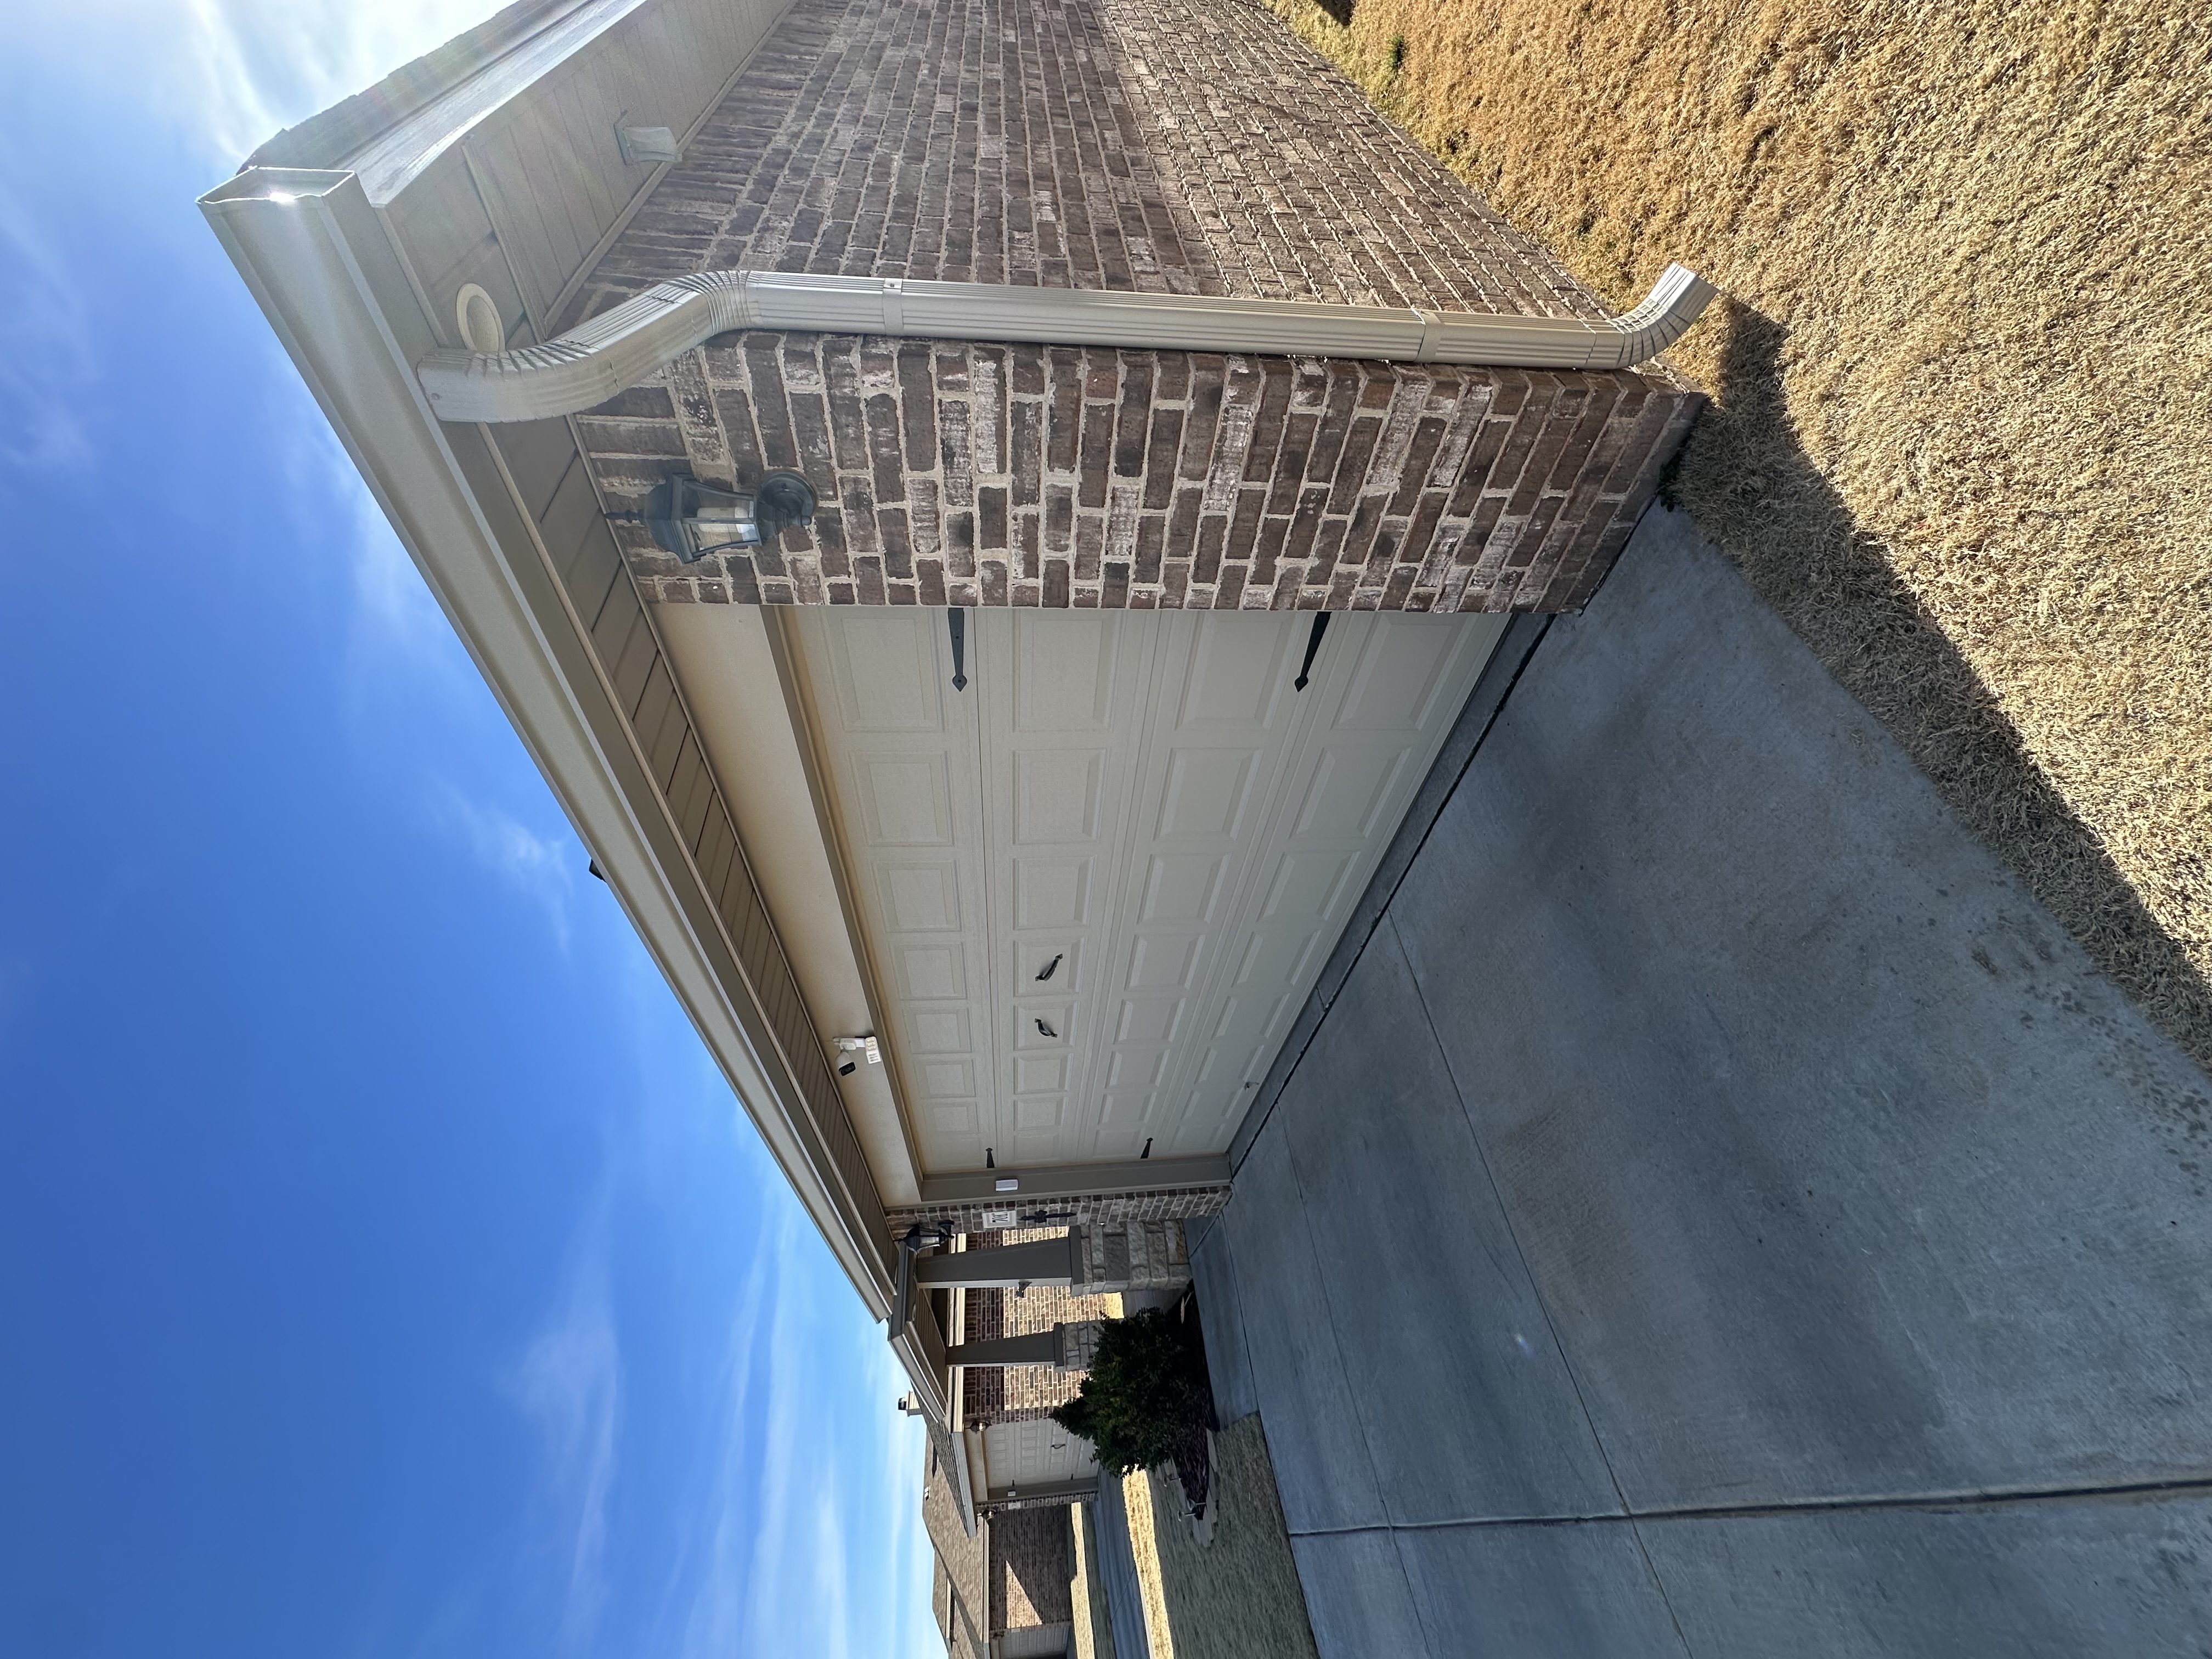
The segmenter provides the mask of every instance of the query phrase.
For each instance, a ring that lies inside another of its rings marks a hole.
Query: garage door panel
[[[866,839],[878,847],[951,847],[954,841],[952,787],[944,757],[925,754],[892,753],[855,756],[850,766],[854,796],[860,801]]]
[[[1012,757],[1015,797],[1014,840],[1020,844],[1095,841],[1099,834],[1107,756],[1103,751],[1054,748],[1018,750]]]
[[[1013,612],[1011,626],[1014,641],[1015,675],[1012,724],[1016,734],[1105,732],[1114,728],[1114,685],[1121,662],[1124,617],[1091,617],[1061,612]]]
[[[1396,798],[1398,777],[1411,750],[1408,745],[1380,746],[1338,743],[1323,749],[1310,767],[1291,834],[1294,842],[1360,841],[1369,837]]]
[[[1289,690],[1284,663],[1296,640],[1301,647],[1305,629],[1299,619],[1232,614],[1196,617],[1200,626],[1186,657],[1180,701],[1175,711],[1175,726],[1186,732],[1213,727],[1264,727],[1271,724]]]
[[[1029,932],[1055,928],[1067,931],[1062,940],[1044,942],[1071,956],[1081,942],[1075,933],[1092,923],[1091,881],[1091,860],[1086,858],[1055,859],[1030,857],[1014,860],[1012,887],[1014,926]]]
[[[1260,750],[1192,745],[1176,748],[1170,757],[1154,833],[1163,840],[1201,838],[1232,842],[1245,824]]]
[[[944,702],[928,613],[877,612],[845,618],[830,659],[836,704],[842,730],[853,732],[931,732],[944,729]]]
[[[949,862],[884,863],[878,866],[878,897],[891,927],[902,933],[961,931],[964,923],[957,865]]]
[[[889,1024],[927,1173],[979,1169],[988,1146],[1002,1170],[1029,1164],[1223,1149],[1498,634],[1496,619],[1354,613],[1333,616],[1304,692],[1293,688],[1313,622],[1296,614],[969,612],[966,692],[951,691],[944,612],[806,617],[804,672],[870,952],[890,1006]]]
[[[1346,690],[1331,725],[1335,731],[1374,731],[1396,732],[1426,728],[1441,713],[1449,720],[1466,697],[1463,690],[1448,711],[1439,711],[1437,702],[1451,682],[1452,659],[1461,641],[1449,623],[1413,629],[1372,628],[1360,641]]]

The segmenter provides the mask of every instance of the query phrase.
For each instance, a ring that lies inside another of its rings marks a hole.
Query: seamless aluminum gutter
[[[660,283],[552,342],[501,353],[431,352],[416,368],[432,408],[443,421],[500,422],[560,416],[587,410],[643,381],[667,362],[716,335],[738,330],[773,330],[1572,370],[1623,370],[1659,355],[1698,318],[1715,289],[1678,263],[1668,267],[1644,303],[1622,317],[1597,320],[1287,301],[743,270],[702,274]]]

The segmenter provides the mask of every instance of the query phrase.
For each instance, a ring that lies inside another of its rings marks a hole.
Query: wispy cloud
[[[10,181],[0,176],[0,465],[34,474],[80,470],[90,461],[93,446],[78,412],[100,369],[81,286],[71,276],[62,250]]]
[[[544,836],[498,807],[477,800],[448,781],[438,781],[429,785],[429,805],[433,819],[441,829],[457,836],[477,861],[543,913],[563,953],[570,943],[568,904],[573,892],[573,852],[569,842]]]
[[[683,1659],[720,1659],[751,1650],[763,1516],[781,1516],[773,1505],[792,1487],[792,1461],[799,1454],[793,1436],[804,1437],[793,1410],[805,1385],[803,1353],[792,1344],[792,1306],[783,1271],[797,1235],[787,1212],[770,1224],[732,1304],[721,1370],[723,1393],[711,1482],[704,1492],[695,1534],[707,1541],[672,1574],[671,1592],[679,1607]]]
[[[336,672],[350,720],[365,746],[386,750],[402,769],[405,787],[418,793],[428,822],[543,915],[562,952],[569,949],[577,853],[567,825],[530,777],[447,619],[336,438],[317,420],[276,440],[270,455],[303,520],[320,509],[331,516],[352,600],[344,657]]]
[[[15,5],[8,15],[11,111],[21,125],[0,155],[0,466],[30,475],[84,471],[100,449],[83,416],[103,375],[104,341],[87,299],[100,284],[72,264],[91,256],[68,248],[51,227],[73,216],[51,186],[58,167],[76,184],[102,166],[86,151],[105,137],[96,112],[127,104],[143,143],[169,144],[212,185],[275,132],[355,92],[480,21],[492,7],[484,0],[78,0],[69,5]]]
[[[561,1607],[558,1647],[564,1655],[590,1651],[608,1593],[605,1567],[609,1500],[616,1480],[622,1403],[622,1363],[614,1326],[604,1245],[595,1225],[588,1230],[569,1276],[562,1307],[530,1343],[509,1382],[512,1396],[538,1431],[544,1453],[542,1528],[556,1581],[550,1587]]]
[[[276,132],[375,82],[484,18],[491,9],[483,0],[380,0],[370,6],[347,0],[190,0],[173,15],[183,36],[171,73],[161,78],[176,118],[206,144],[210,160],[234,166]]]
[[[878,1329],[840,1313],[848,1291],[833,1265],[809,1237],[796,1204],[778,1203],[729,1328],[726,1387],[714,1475],[692,1531],[707,1542],[673,1565],[669,1586],[681,1633],[674,1650],[685,1659],[719,1659],[802,1650],[825,1659],[873,1658],[905,1652],[927,1617],[927,1554],[920,1524],[921,1430],[889,1409],[904,1380]]]

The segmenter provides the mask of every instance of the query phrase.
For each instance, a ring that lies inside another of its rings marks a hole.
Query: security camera
[[[881,1064],[881,1055],[877,1038],[872,1036],[842,1036],[834,1040],[834,1047],[844,1056],[836,1067],[840,1077],[851,1075],[857,1068],[859,1061],[848,1056],[864,1054],[868,1064],[874,1065]]]

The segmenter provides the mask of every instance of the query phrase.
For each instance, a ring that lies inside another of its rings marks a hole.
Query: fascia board
[[[684,1006],[874,1319],[888,1317],[891,1293],[884,1244],[848,1219],[822,1173],[830,1164],[802,1109],[775,1079],[781,1067],[759,1008],[740,1005],[743,974],[720,927],[698,926],[672,881],[669,866],[687,858],[586,641],[481,430],[439,422],[424,401],[411,367],[431,333],[356,175],[319,171],[257,168],[204,196],[202,209],[356,465]],[[943,1384],[918,1350],[909,1363],[918,1383],[941,1402]]]

